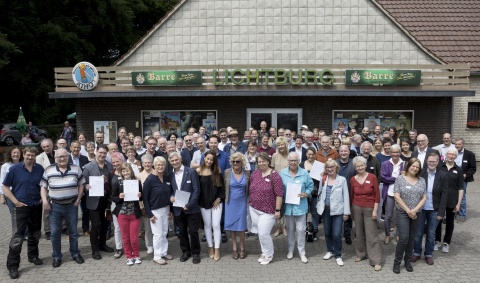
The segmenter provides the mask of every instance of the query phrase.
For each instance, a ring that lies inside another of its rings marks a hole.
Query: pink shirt
[[[263,178],[261,170],[256,170],[250,175],[249,198],[249,205],[258,210],[270,214],[275,214],[276,196],[283,196],[283,185],[282,180],[278,172],[274,171],[272,174],[272,181],[269,174]],[[271,187],[273,182],[273,188]]]

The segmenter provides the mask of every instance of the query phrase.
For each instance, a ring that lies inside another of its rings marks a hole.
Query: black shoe
[[[102,258],[101,253],[100,255],[99,251],[93,251],[92,254],[92,258],[95,260],[101,260]]]
[[[397,274],[401,273],[400,272],[400,265],[394,264],[393,268],[393,272]]]
[[[57,258],[54,258],[52,264],[53,267],[55,268],[60,266],[62,262],[61,259]]]
[[[73,257],[73,260],[78,264],[83,264],[84,262],[84,261],[83,257],[79,254],[77,256]]]
[[[101,245],[99,249],[102,251],[107,252],[114,252],[114,249],[110,247],[105,244],[103,245]]]
[[[180,258],[180,262],[184,262],[188,260],[191,256],[191,253],[185,252],[184,252]]]
[[[13,268],[9,270],[9,274],[11,279],[15,279],[19,278],[19,273],[17,268]]]
[[[206,236],[204,235],[201,240],[201,242],[206,242]]]
[[[227,235],[225,234],[221,234],[221,241],[222,243],[226,243],[228,240]]]
[[[347,245],[351,245],[352,243],[352,241],[350,237],[345,237],[345,241]]]
[[[34,264],[35,265],[43,265],[43,261],[37,257],[35,258],[33,258],[28,260],[29,262]]]
[[[195,255],[194,253],[193,258],[192,260],[193,264],[197,264],[201,262],[201,258],[200,255],[196,254]]]
[[[405,263],[405,267],[408,273],[409,272],[413,272],[413,268],[410,261],[406,262]]]
[[[50,240],[51,234],[52,233],[49,232],[45,233],[46,240]]]

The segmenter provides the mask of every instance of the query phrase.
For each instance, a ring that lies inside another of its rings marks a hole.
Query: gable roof
[[[423,49],[445,63],[470,63],[472,72],[480,72],[480,1],[476,0],[371,0],[401,28],[406,31],[411,38]]]

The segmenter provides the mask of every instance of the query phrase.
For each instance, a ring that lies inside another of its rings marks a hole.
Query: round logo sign
[[[91,90],[95,88],[99,80],[99,75],[97,70],[94,65],[88,62],[80,62],[75,65],[72,71],[72,77],[75,84],[80,90]]]

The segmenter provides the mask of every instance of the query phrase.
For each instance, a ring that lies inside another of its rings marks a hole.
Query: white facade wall
[[[363,64],[378,61],[388,64],[434,64],[435,61],[414,44],[399,28],[368,0],[338,0],[334,1],[306,0],[268,0],[264,1],[248,0],[238,1],[224,0],[189,0],[127,59],[119,65],[128,66],[183,65],[276,64]]]
[[[453,138],[457,138],[462,137],[465,141],[465,148],[472,151],[476,154],[478,160],[480,161],[480,128],[474,129],[466,127],[468,111],[468,102],[480,102],[480,76],[474,76],[470,78],[470,88],[476,91],[476,95],[473,97],[464,97],[454,98],[453,126],[452,135]]]

